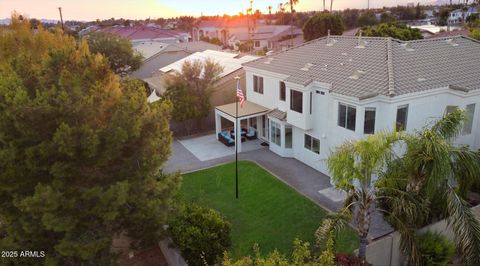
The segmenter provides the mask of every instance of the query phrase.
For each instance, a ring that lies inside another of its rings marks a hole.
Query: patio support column
[[[216,133],[215,135],[218,141],[218,133],[222,132],[221,131],[222,126],[221,125],[221,117],[217,110],[215,110],[215,123]]]
[[[238,119],[238,125],[235,121],[234,123],[235,133],[235,145],[238,145],[238,147],[237,151],[240,153],[242,151],[241,134],[241,121],[242,120]]]

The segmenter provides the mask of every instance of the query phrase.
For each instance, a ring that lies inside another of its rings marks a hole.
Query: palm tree
[[[271,16],[272,12],[272,8],[274,8],[272,6],[268,6],[269,15]]]
[[[401,142],[405,148],[405,152],[403,156],[388,163],[387,168],[377,185],[382,188],[390,188],[390,191],[383,189],[381,194],[389,196],[379,198],[379,206],[388,210],[385,218],[392,226],[400,231],[402,251],[408,256],[409,265],[417,265],[421,263],[415,238],[415,231],[432,221],[449,217],[448,225],[456,235],[456,242],[465,265],[480,265],[480,224],[472,212],[468,204],[464,199],[471,185],[478,180],[480,173],[480,153],[472,151],[465,147],[459,147],[452,144],[461,131],[465,115],[462,110],[457,110],[441,119],[432,126],[421,131],[404,135]],[[411,211],[403,208],[403,204],[410,202],[410,198],[416,198],[427,212],[418,211],[416,215],[412,215]],[[397,197],[399,190],[413,197]]]
[[[290,6],[291,19],[290,20],[291,36],[290,34],[291,40],[291,44],[293,48],[294,43],[293,32],[294,28],[293,30],[294,13],[295,11],[294,6],[298,4],[299,2],[299,0],[289,0],[289,2],[287,2],[284,4]]]
[[[372,178],[382,171],[394,155],[392,147],[400,134],[395,132],[387,134],[380,133],[375,135],[371,135],[365,139],[345,143],[338,147],[332,155],[328,159],[327,164],[336,188],[341,189],[347,192],[347,197],[344,208],[340,212],[344,218],[349,216],[344,213],[349,212],[353,214],[354,221],[357,226],[360,239],[359,253],[359,257],[364,260],[366,255],[367,238],[370,228],[371,214],[376,210],[376,190],[372,182]],[[332,220],[327,219],[321,228],[325,228],[328,223],[332,224]]]

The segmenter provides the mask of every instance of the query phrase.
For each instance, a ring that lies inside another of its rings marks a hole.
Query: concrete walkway
[[[239,159],[244,160],[250,160],[256,162],[277,177],[282,181],[310,199],[328,211],[334,212],[341,208],[343,203],[334,197],[327,197],[328,193],[319,193],[319,191],[332,190],[329,177],[308,166],[293,158],[283,158],[270,151],[267,146],[260,149],[247,152],[239,153]],[[230,162],[235,160],[235,156],[231,155],[211,160],[201,161],[196,157],[179,142],[175,140],[172,146],[172,154],[170,159],[166,163],[163,170],[167,173],[177,172],[186,173],[211,167],[220,164]],[[369,238],[374,239],[383,236],[393,231],[391,227],[383,221],[382,215],[373,215]]]

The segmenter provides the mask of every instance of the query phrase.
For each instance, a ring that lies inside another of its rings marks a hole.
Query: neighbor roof
[[[242,68],[242,64],[248,62],[258,59],[258,57],[246,55],[240,58],[238,54],[216,51],[211,50],[207,50],[202,52],[197,52],[186,57],[162,68],[159,70],[165,73],[172,71],[181,71],[182,66],[185,61],[190,61],[199,60],[204,61],[210,59],[220,64],[224,68],[223,72],[218,76],[221,78],[237,70]]]
[[[341,36],[331,36],[318,39],[280,53],[245,64],[245,66],[277,73],[287,76],[286,81],[306,86],[314,81],[330,84],[332,92],[363,99],[378,95],[385,95],[392,96],[438,88],[454,86],[472,90],[480,89],[480,42],[461,36],[404,42],[390,38]]]
[[[107,32],[119,35],[119,36],[133,40],[156,39],[182,39],[182,35],[186,34],[172,30],[160,29],[162,28],[151,26],[123,26],[118,25],[102,28],[100,28],[96,31],[101,32]]]

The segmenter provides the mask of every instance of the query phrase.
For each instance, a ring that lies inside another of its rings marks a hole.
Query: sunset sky
[[[89,20],[109,18],[113,17],[118,18],[146,18],[169,17],[181,15],[189,15],[198,16],[202,14],[207,15],[226,14],[236,14],[249,6],[249,0],[0,0],[0,18],[9,17],[12,11],[15,10],[30,17],[54,19],[58,19],[58,11],[57,7],[61,6],[63,8],[64,20]],[[435,0],[369,0],[372,7],[392,6],[414,2],[429,3]],[[334,0],[334,9],[355,8],[366,8],[367,4],[367,0]],[[311,10],[320,10],[323,5],[323,0],[301,0],[296,9],[300,11]],[[259,9],[266,14],[268,5],[273,6],[274,12],[277,8],[279,3],[288,1],[268,0],[254,0],[254,9]],[[326,0],[328,6],[331,0]]]

